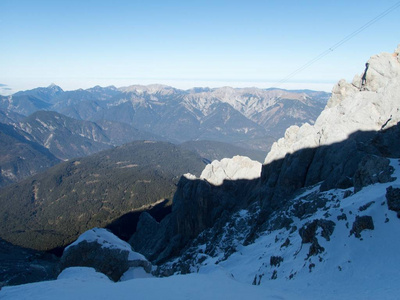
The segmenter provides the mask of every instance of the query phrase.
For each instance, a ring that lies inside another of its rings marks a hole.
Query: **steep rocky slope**
[[[76,157],[86,156],[112,147],[112,143],[108,137],[98,125],[92,122],[78,120],[70,118],[56,112],[44,111],[39,111],[34,113],[17,124],[18,127],[29,134],[36,142],[42,145],[60,159],[64,160]]]

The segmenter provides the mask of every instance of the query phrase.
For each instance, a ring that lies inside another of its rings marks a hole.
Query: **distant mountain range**
[[[300,125],[305,122],[313,123],[315,119],[324,107],[329,97],[329,93],[304,90],[292,91],[277,89],[264,90],[255,88],[248,88],[238,89],[227,87],[212,89],[201,89],[181,90],[166,86],[158,85],[141,86],[139,85],[122,88],[108,87],[103,88],[98,86],[87,90],[65,91],[54,84],[46,88],[40,88],[16,93],[10,96],[0,98],[0,110],[16,113],[27,116],[39,110],[54,111],[75,119],[96,122],[105,120],[127,124],[139,130],[151,133],[173,142],[183,142],[191,140],[212,140],[249,146],[254,149],[260,149],[266,151],[274,140],[282,135],[288,125]]]
[[[227,87],[214,89],[204,88],[197,88],[185,91],[166,86],[156,85],[143,86],[137,85],[121,88],[97,86],[86,90],[65,91],[53,84],[48,87],[29,90],[16,93],[10,96],[0,96],[0,122],[11,126],[30,143],[19,144],[20,148],[34,145],[46,148],[56,159],[65,160],[88,155],[136,140],[158,140],[184,144],[189,148],[203,156],[205,160],[210,161],[239,154],[248,156],[259,161],[263,160],[271,144],[282,135],[286,126],[308,122],[312,124],[328,100],[329,93],[304,90],[300,91],[290,91],[278,89],[261,90],[256,88],[236,89]],[[3,151],[7,152],[0,161],[1,174],[0,187],[36,173],[53,164],[43,163],[25,165],[20,162],[26,160],[22,153],[5,150],[14,148],[13,143],[5,145],[3,140]]]

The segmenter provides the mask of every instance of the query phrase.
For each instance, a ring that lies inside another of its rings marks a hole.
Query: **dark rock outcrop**
[[[387,188],[386,193],[387,204],[389,209],[393,211],[397,212],[397,215],[400,219],[400,188],[394,188],[391,186]]]
[[[315,148],[305,148],[279,159],[270,162],[262,167],[260,183],[260,197],[267,216],[278,207],[280,207],[297,189],[321,183],[320,191],[325,191],[336,188],[344,189],[354,186],[356,191],[360,190],[363,186],[379,182],[388,182],[393,180],[391,176],[393,169],[386,157],[396,157],[399,151],[393,144],[400,148],[400,126],[398,124],[388,129],[380,131],[359,131],[352,134],[344,141]]]
[[[333,221],[321,219],[317,219],[306,224],[299,229],[299,234],[302,239],[302,244],[311,243],[309,250],[308,257],[316,255],[325,251],[325,249],[318,243],[317,234],[317,229],[320,228],[322,229],[321,236],[325,238],[328,242],[332,234],[336,225]]]
[[[328,242],[329,241],[332,234],[336,225],[333,221],[321,219],[317,219],[304,225],[303,227],[299,229],[299,235],[300,235],[302,239],[302,243],[312,243],[316,237],[316,235],[318,227],[322,229],[321,236],[325,238]]]
[[[284,260],[283,257],[279,256],[271,256],[270,259],[270,265],[273,266],[279,266],[281,262],[285,261]]]
[[[350,235],[354,234],[356,238],[361,238],[361,233],[362,231],[367,229],[372,230],[374,230],[374,226],[373,219],[371,216],[356,216],[356,218],[353,224],[351,231],[350,230]]]
[[[154,260],[158,255],[162,258],[172,252],[175,247],[172,238],[173,232],[171,227],[169,227],[170,221],[170,214],[159,223],[149,214],[144,211],[140,216],[136,232],[129,241],[129,243],[133,248],[136,251],[143,254],[150,260]]]
[[[60,271],[59,258],[51,254],[30,249],[19,247],[0,239],[0,287],[10,285],[17,285],[48,280],[55,280]]]

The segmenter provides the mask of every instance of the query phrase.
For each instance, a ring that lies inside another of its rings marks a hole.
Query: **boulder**
[[[91,267],[107,276],[114,281],[118,281],[123,274],[131,267],[143,267],[147,272],[151,272],[152,266],[143,255],[134,252],[129,244],[121,240],[109,231],[105,229],[98,228],[94,228],[84,233],[72,244],[65,249],[61,259],[61,269],[72,267]]]

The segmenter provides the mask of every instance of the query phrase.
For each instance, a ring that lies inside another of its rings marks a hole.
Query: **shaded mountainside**
[[[31,114],[39,110],[45,110],[50,109],[52,105],[49,103],[39,99],[33,96],[27,95],[21,95],[19,96],[0,96],[0,109],[7,111],[11,111],[26,116]]]
[[[204,166],[201,158],[193,153],[168,143],[161,142],[142,141],[131,143],[84,158],[72,160],[58,165],[40,174],[0,190],[0,237],[14,244],[40,250],[48,250],[67,245],[89,228],[106,226],[126,214],[139,209],[143,209],[165,199],[172,200],[180,175],[189,172],[199,175]]]
[[[71,118],[53,111],[38,111],[16,124],[18,128],[26,132],[33,140],[47,148],[52,153],[59,158],[64,160],[78,157],[87,156],[91,154],[136,140],[149,140],[162,139],[148,133],[140,131],[124,123],[100,120],[96,123],[88,121],[79,120]]]
[[[0,123],[0,187],[4,186],[40,172],[60,162],[49,150],[37,143],[31,141],[29,136],[24,132],[13,127],[13,126]]]
[[[70,159],[76,157],[86,156],[112,147],[112,143],[108,137],[98,125],[92,122],[78,120],[70,118],[55,112],[45,111],[39,111],[34,113],[18,124],[19,128],[30,134],[36,142],[42,145],[59,158],[63,160]]]
[[[17,122],[21,121],[26,117],[22,115],[11,111],[1,110],[0,108],[0,123],[9,124],[13,124]]]

